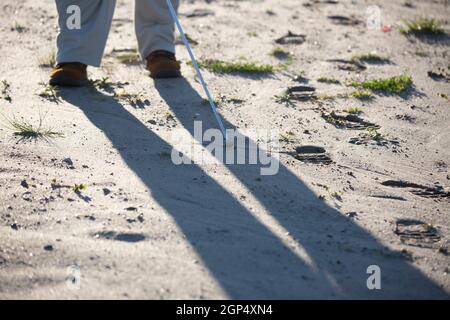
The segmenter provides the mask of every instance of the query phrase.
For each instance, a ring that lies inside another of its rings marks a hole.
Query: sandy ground
[[[406,37],[398,32],[403,19],[430,16],[441,20],[448,31],[450,7],[443,1],[413,1],[410,7],[403,1],[256,1],[183,1],[180,12],[186,14],[200,8],[213,13],[198,17],[181,16],[188,35],[199,43],[193,48],[198,57],[234,61],[240,59],[276,65],[280,62],[270,54],[276,39],[290,31],[306,35],[305,43],[281,45],[295,56],[292,64],[266,78],[204,73],[212,93],[228,98],[219,108],[229,128],[275,130],[294,133],[292,141],[281,141],[281,150],[292,151],[298,145],[311,144],[325,147],[334,163],[327,165],[304,163],[287,153],[281,153],[279,174],[260,177],[258,165],[199,164],[175,166],[165,154],[172,150],[171,133],[184,127],[192,134],[193,120],[202,120],[205,128],[217,127],[182,44],[177,46],[177,56],[182,62],[183,79],[152,81],[142,64],[126,65],[117,60],[117,50],[135,48],[131,1],[119,1],[101,69],[89,68],[91,79],[109,78],[110,85],[103,89],[86,88],[61,90],[54,101],[38,96],[48,78],[49,69],[38,65],[53,49],[56,31],[56,12],[53,1],[3,0],[0,5],[0,79],[9,82],[11,103],[0,96],[1,125],[0,130],[0,298],[149,298],[153,299],[302,298],[403,298],[450,298],[449,256],[450,116],[450,101],[440,94],[450,95],[450,82],[429,78],[428,71],[449,70],[449,38],[432,41]],[[353,91],[345,85],[319,83],[318,77],[333,77],[345,81],[411,74],[415,87],[402,96],[376,94],[374,101],[364,102],[352,98],[282,104],[274,97],[296,83],[291,80],[301,73],[320,94],[329,95]],[[399,143],[385,146],[350,144],[362,131],[339,129],[323,120],[318,109],[340,112],[349,106],[362,108],[361,117],[380,126],[379,133]],[[29,142],[20,140],[6,118],[27,121],[63,133],[65,137]],[[392,63],[367,65],[367,70],[354,71],[342,70],[332,59],[349,59],[352,55],[374,51],[389,58]],[[365,22],[367,6],[379,5],[383,25],[392,26],[391,32],[367,29]],[[416,188],[397,188],[381,184],[388,180],[403,180],[430,187],[433,194],[440,193],[440,199],[415,192]],[[366,283],[369,265],[379,265],[381,272],[381,290],[368,290]],[[149,101],[138,107],[114,96],[120,81],[126,91]],[[340,25],[327,18],[339,14],[362,22],[355,25]],[[76,193],[72,186],[83,183],[88,188]],[[415,233],[405,224],[419,222]],[[244,101],[232,104],[230,98]]]

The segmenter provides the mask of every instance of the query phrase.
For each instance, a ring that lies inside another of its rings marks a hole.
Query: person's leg
[[[170,13],[166,0],[136,0],[135,5],[135,27],[139,50],[141,57],[147,61],[147,68],[150,72],[150,76],[154,78],[161,78],[180,77],[181,75],[179,62],[175,59],[175,47],[174,22]],[[177,11],[179,4],[179,0],[171,0]]]
[[[166,0],[135,0],[135,27],[138,43],[139,51],[143,59],[147,58],[153,52],[161,50],[173,53],[175,53],[174,21],[171,16],[167,5]],[[179,5],[179,0],[171,0],[176,10]]]
[[[76,1],[70,0],[56,0],[56,4],[58,13],[59,33],[57,37],[57,49],[56,60],[57,64],[72,62],[76,62],[97,67],[100,66],[113,16],[116,0],[80,0]],[[80,9],[80,20],[81,22],[80,29],[70,28],[70,22],[74,12],[70,6],[77,5]]]

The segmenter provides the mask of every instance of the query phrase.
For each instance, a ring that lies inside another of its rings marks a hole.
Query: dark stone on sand
[[[304,145],[306,146],[302,146],[296,147],[296,152],[299,154],[308,154],[315,153],[313,154],[321,153],[325,153],[326,151],[323,147],[310,145]]]
[[[51,245],[45,245],[44,248],[45,251],[53,251],[54,249],[55,248]]]

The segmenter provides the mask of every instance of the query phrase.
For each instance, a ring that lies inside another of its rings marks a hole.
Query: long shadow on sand
[[[278,175],[261,177],[262,181],[255,181],[259,176],[259,165],[243,165],[227,166],[231,173],[245,186],[250,189],[257,199],[267,210],[300,244],[307,251],[310,261],[297,255],[246,208],[200,167],[196,165],[174,166],[170,159],[157,156],[160,150],[170,150],[172,146],[159,137],[115,100],[108,96],[93,100],[91,91],[84,89],[68,90],[61,90],[61,96],[64,100],[81,109],[89,120],[107,136],[132,171],[146,184],[156,201],[170,213],[215,279],[231,298],[395,298],[448,297],[446,293],[419,271],[410,265],[402,256],[387,249],[368,233],[333,209],[327,206],[314,195],[297,176],[281,165]],[[199,113],[205,127],[215,127],[214,120],[198,94],[185,79],[155,82],[156,88],[186,129],[193,133],[193,113]],[[382,272],[382,290],[368,290],[366,286],[366,268],[372,264],[380,265]]]

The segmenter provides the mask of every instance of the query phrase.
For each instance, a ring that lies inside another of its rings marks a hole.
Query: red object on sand
[[[382,28],[382,31],[386,33],[392,31],[392,27],[388,25],[384,25]]]

